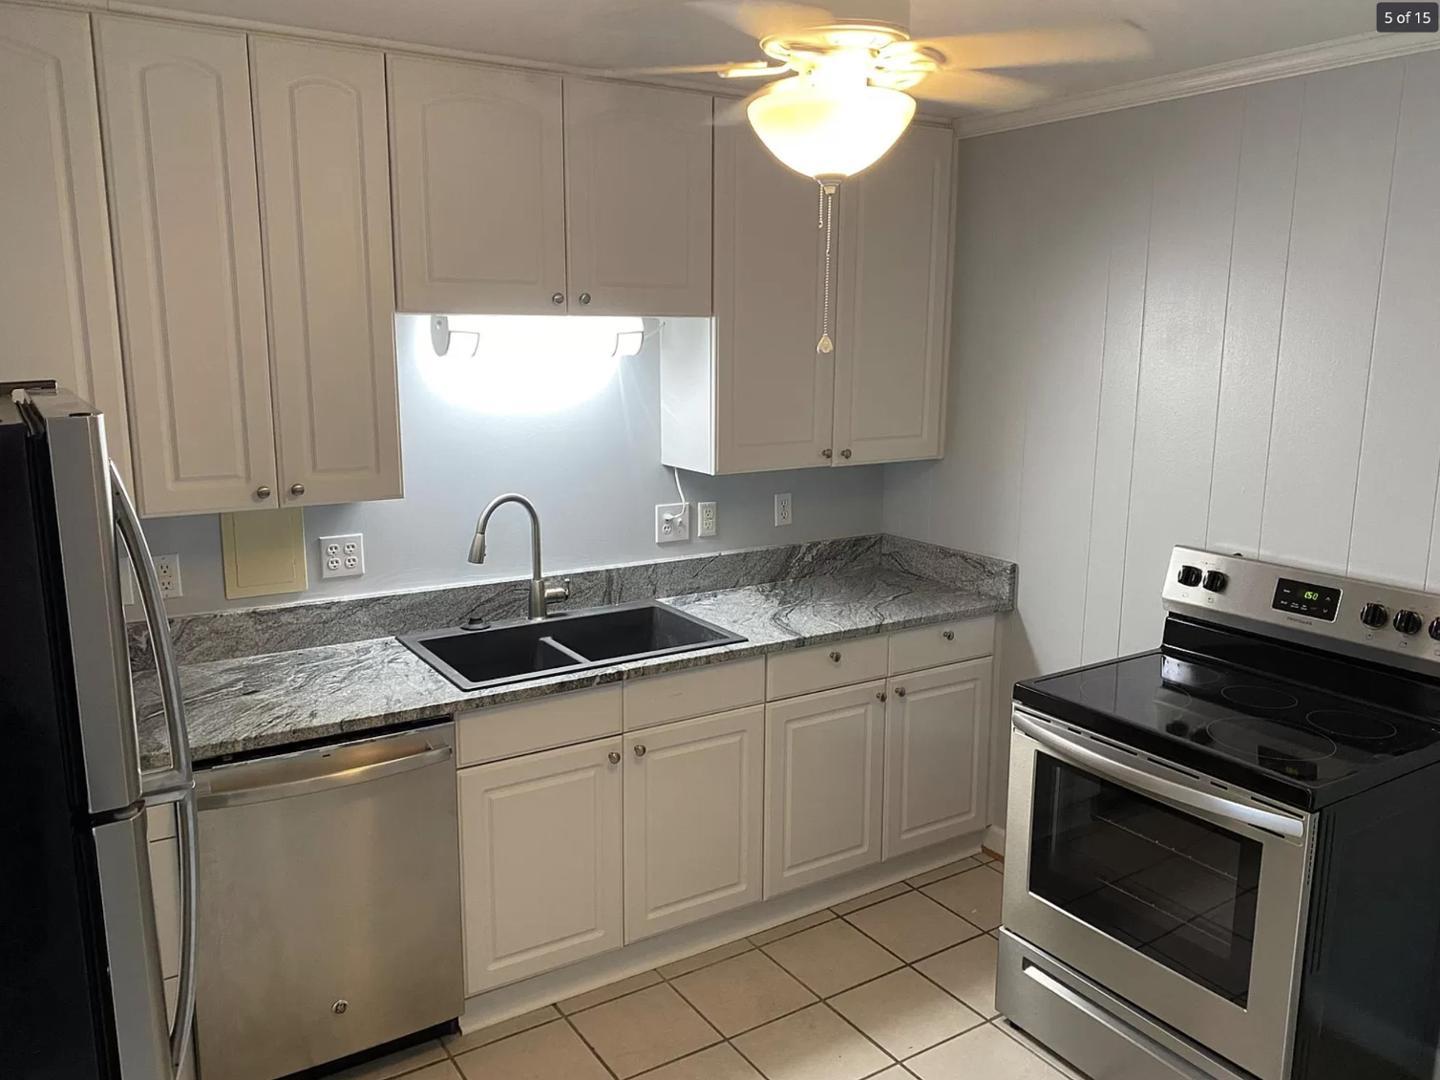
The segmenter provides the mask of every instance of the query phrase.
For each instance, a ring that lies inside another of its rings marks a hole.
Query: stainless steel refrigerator
[[[93,407],[69,393],[41,383],[26,389],[0,385],[0,783],[0,1077],[170,1080],[188,1053],[194,1011],[197,838],[194,788],[172,649],[153,565],[136,513],[107,455],[104,419]],[[121,550],[128,550],[151,632],[171,748],[171,768],[142,773],[121,596]],[[168,1022],[147,856],[147,807],[175,805],[181,856],[182,948],[174,1023]]]

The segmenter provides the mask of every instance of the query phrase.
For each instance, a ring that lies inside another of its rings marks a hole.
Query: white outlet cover
[[[183,596],[183,585],[180,569],[180,562],[178,554],[168,554],[155,557],[155,569],[160,588],[161,596],[165,598],[175,598]]]
[[[791,493],[777,493],[774,497],[774,523],[777,528],[791,525],[793,521],[792,498]]]
[[[684,502],[673,504],[657,504],[655,508],[655,543],[662,544],[690,540],[690,515]]]
[[[717,504],[713,502],[698,502],[696,506],[696,514],[697,526],[696,533],[698,537],[714,537],[717,532],[718,519]]]
[[[321,579],[361,576],[365,573],[363,533],[320,537],[318,541],[321,555],[320,573]]]

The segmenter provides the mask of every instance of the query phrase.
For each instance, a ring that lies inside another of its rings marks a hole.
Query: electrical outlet
[[[183,587],[180,568],[180,562],[178,554],[170,554],[155,557],[155,569],[160,588],[161,596],[165,598],[174,598],[183,596]]]
[[[793,520],[792,509],[792,500],[791,493],[777,493],[774,497],[774,523],[776,527],[790,526]]]
[[[321,553],[321,578],[361,576],[365,573],[363,535],[358,533],[324,537],[319,538]]]
[[[690,536],[690,523],[687,503],[675,503],[673,504],[657,504],[655,508],[655,543],[661,544],[688,540]]]
[[[697,507],[697,537],[715,537],[717,530],[717,506],[715,502],[698,502]]]

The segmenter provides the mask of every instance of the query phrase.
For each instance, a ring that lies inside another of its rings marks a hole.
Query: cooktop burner
[[[1174,748],[1157,752],[1205,770],[1206,759],[1231,761],[1247,772],[1258,770],[1304,788],[1323,786],[1390,763],[1399,757],[1440,742],[1440,727],[1423,718],[1346,698],[1323,690],[1229,666],[1217,660],[1157,651],[1021,684],[1016,697],[1026,687],[1128,727],[1146,729]],[[1055,711],[1038,702],[1041,711]]]

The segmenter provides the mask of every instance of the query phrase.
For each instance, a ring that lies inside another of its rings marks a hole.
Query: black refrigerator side
[[[119,1077],[95,847],[86,809],[83,757],[76,721],[65,609],[57,586],[60,570],[49,469],[43,443],[9,400],[0,401],[0,567],[4,567],[4,614],[0,621],[0,836],[0,862],[6,882],[0,889],[0,1075],[33,1078]]]

